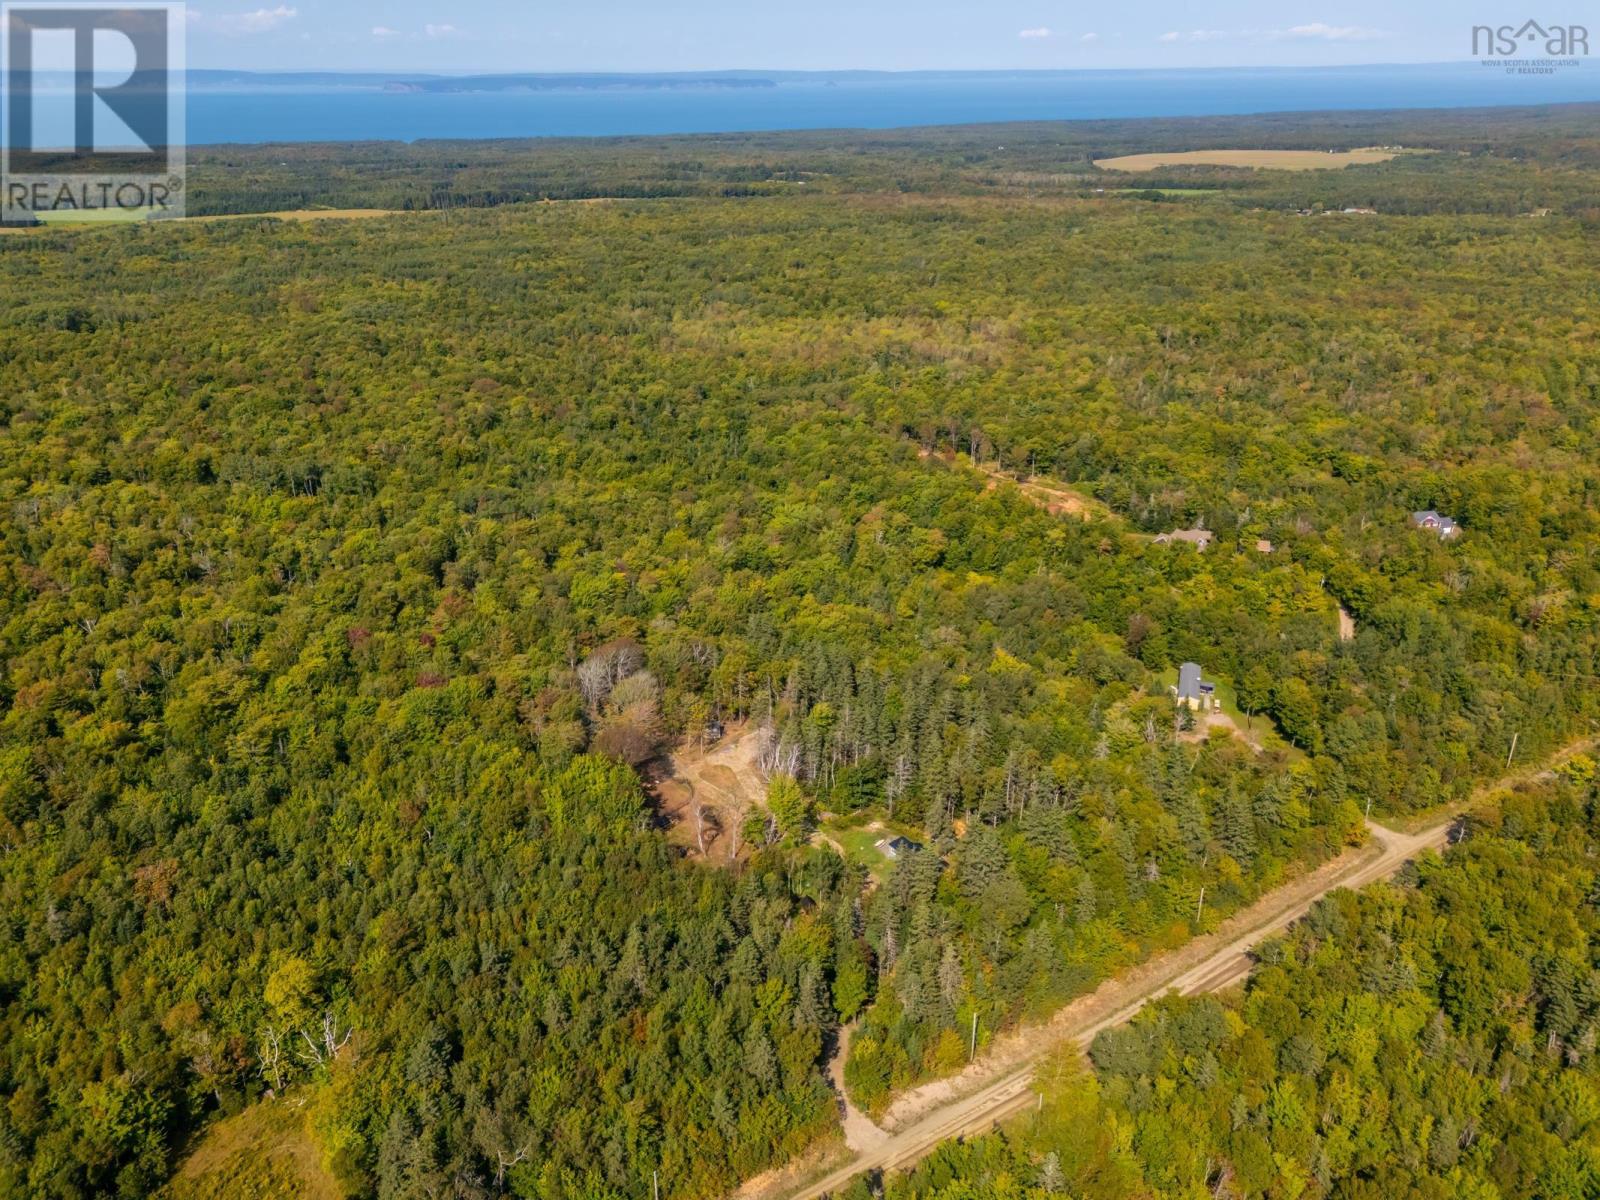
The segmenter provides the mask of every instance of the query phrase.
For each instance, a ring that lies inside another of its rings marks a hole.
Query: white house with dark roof
[[[1156,544],[1169,544],[1175,542],[1180,542],[1192,545],[1200,552],[1205,551],[1216,537],[1211,531],[1200,528],[1193,529],[1169,531],[1158,535],[1153,539]]]
[[[1412,513],[1411,518],[1414,527],[1437,533],[1440,538],[1445,540],[1458,536],[1462,529],[1452,518],[1443,515],[1434,510],[1425,510]]]

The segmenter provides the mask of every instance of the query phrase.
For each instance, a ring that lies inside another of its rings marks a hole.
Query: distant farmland
[[[1221,149],[1162,153],[1145,153],[1095,160],[1094,165],[1102,169],[1129,172],[1141,172],[1176,166],[1212,166],[1296,170],[1338,169],[1351,165],[1380,163],[1394,158],[1399,151],[1383,149],[1359,149],[1346,151]]]

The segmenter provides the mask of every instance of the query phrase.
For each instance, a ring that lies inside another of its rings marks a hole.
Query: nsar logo
[[[1508,24],[1497,26],[1480,25],[1472,27],[1472,54],[1483,60],[1485,66],[1504,69],[1508,74],[1553,74],[1557,69],[1579,66],[1581,57],[1589,56],[1589,31],[1586,26],[1577,24],[1545,24],[1530,18],[1520,25]]]

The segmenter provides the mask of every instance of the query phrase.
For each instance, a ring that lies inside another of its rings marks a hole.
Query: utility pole
[[[1205,886],[1201,885],[1197,907],[1196,924],[1200,923],[1203,913],[1203,909],[1205,894]]]
[[[969,1055],[969,1062],[975,1060],[978,1019],[978,1015],[976,1010],[973,1015],[971,1031],[971,1035]]]
[[[1370,822],[1371,809],[1373,801],[1373,796],[1369,794],[1365,810],[1365,818]]]
[[[659,1191],[658,1170],[652,1170],[652,1194],[653,1200],[659,1200]]]
[[[1506,764],[1507,769],[1509,769],[1516,749],[1518,740],[1520,736],[1520,731],[1514,732]]]

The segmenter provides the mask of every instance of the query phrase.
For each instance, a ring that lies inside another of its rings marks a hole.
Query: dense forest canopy
[[[1367,1200],[1594,1196],[1600,1188],[1600,1086],[1595,1057],[1600,994],[1596,989],[1596,765],[1582,757],[1553,781],[1503,798],[1475,814],[1467,840],[1444,859],[1424,859],[1401,883],[1330,897],[1287,937],[1268,944],[1244,994],[1159,1002],[1123,1028],[1100,1035],[1091,1049],[1092,1074],[1063,1061],[1043,1074],[1044,1103],[1002,1135],[943,1147],[912,1173],[888,1181],[886,1200],[1108,1200],[1125,1197],[1332,1197]],[[865,1181],[840,1196],[867,1197]]]
[[[315,206],[449,209],[551,199],[769,196],[805,192],[1068,196],[1092,194],[1096,188],[1206,187],[1235,208],[1375,205],[1389,212],[1518,214],[1548,208],[1595,222],[1598,213],[1592,174],[1600,165],[1594,131],[1600,104],[1570,104],[1530,108],[1318,113],[978,125],[942,128],[720,134],[592,139],[375,142],[318,146],[234,145],[191,148],[188,204],[191,214],[258,212]],[[1133,174],[1096,170],[1094,160],[1126,154],[1194,149],[1345,149],[1396,144],[1433,153],[1408,155],[1381,167],[1301,173],[1195,168]]]
[[[1007,175],[963,157],[982,131],[734,139],[719,171],[753,151],[827,166],[827,185],[583,204],[513,204],[523,187],[385,219],[294,224],[258,219],[2,235],[0,496],[0,1194],[59,1197],[148,1194],[212,1120],[288,1090],[339,1187],[354,1195],[640,1196],[655,1172],[674,1196],[713,1196],[827,1135],[837,1119],[823,1069],[841,1022],[863,1021],[844,1075],[863,1105],[962,1061],[963,1038],[1051,1008],[1155,948],[1175,944],[1361,836],[1361,818],[1462,798],[1487,776],[1594,730],[1600,582],[1593,231],[1575,197],[1593,196],[1592,144],[1573,113],[1416,119],[1439,153],[1311,180],[1228,175],[1218,196],[1159,201]],[[197,198],[245,209],[301,179],[307,201],[406,205],[465,172],[542,173],[612,196],[679,159],[678,141],[220,151],[199,156]],[[717,720],[759,732],[774,791],[729,870],[679,861],[636,770]],[[823,813],[895,821],[925,844],[881,876],[810,834]],[[1081,155],[1156,145],[1169,126],[1035,130],[1028,169],[1087,170]],[[1404,215],[1298,217],[1309,188],[1454,199]],[[1186,659],[1223,685],[1237,730],[1201,728],[1168,689]],[[1008,476],[1037,473],[1079,497],[1086,519],[1036,504]],[[1283,123],[1192,127],[1190,134],[1284,141]],[[1432,507],[1463,523],[1456,539],[1412,527],[1411,512]],[[1402,117],[1364,117],[1347,145],[1406,131]],[[1155,536],[1199,525],[1215,539],[1203,552]]]

